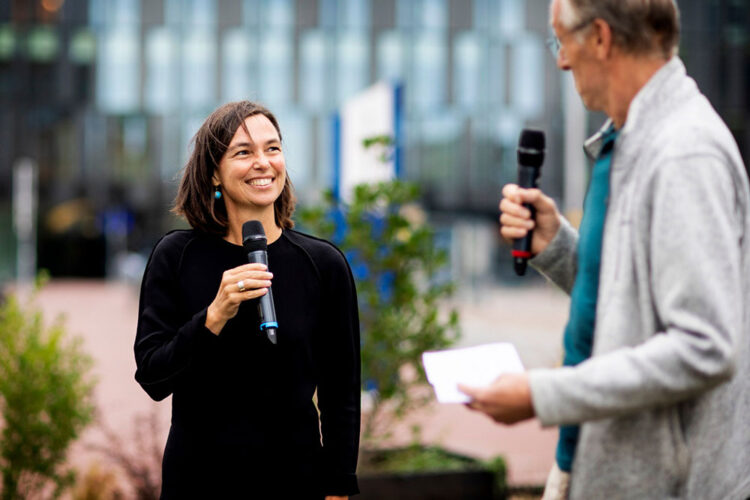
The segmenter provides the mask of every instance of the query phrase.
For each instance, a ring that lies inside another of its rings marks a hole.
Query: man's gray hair
[[[660,52],[666,59],[677,53],[680,34],[679,12],[675,0],[560,0],[560,20],[567,29],[598,18],[604,20],[611,28],[615,45],[629,53],[644,54]]]

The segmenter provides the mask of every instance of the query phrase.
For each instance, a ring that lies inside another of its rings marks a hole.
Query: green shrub
[[[0,440],[0,474],[2,478],[1,499],[17,499],[40,495],[58,497],[74,480],[73,472],[65,466],[67,450],[93,416],[92,390],[94,383],[89,374],[93,360],[81,350],[80,340],[66,340],[63,320],[59,317],[49,326],[45,326],[42,313],[33,303],[39,286],[23,306],[14,294],[8,295],[0,308],[0,409],[2,413]]]
[[[438,273],[447,263],[447,253],[436,245],[435,233],[416,204],[418,189],[414,184],[396,181],[356,186],[351,203],[342,205],[329,191],[320,206],[301,208],[297,214],[297,219],[304,229],[336,243],[346,255],[353,269],[358,294],[362,340],[362,379],[371,396],[371,406],[364,416],[363,438],[365,445],[387,434],[392,415],[397,417],[429,400],[426,395],[414,389],[426,381],[420,357],[424,351],[444,348],[452,344],[459,336],[458,315],[455,309],[446,308],[445,301],[453,291],[452,283],[438,280]]]
[[[426,472],[449,471],[478,470],[485,469],[496,471],[484,465],[481,461],[465,456],[456,454],[434,446],[425,446],[415,443],[405,447],[399,448],[372,450],[365,454],[364,460],[358,470],[362,473],[407,472]]]

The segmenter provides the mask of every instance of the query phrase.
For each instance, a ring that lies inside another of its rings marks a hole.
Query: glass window
[[[140,35],[139,31],[140,7],[140,0],[113,0],[109,2],[90,2],[91,21],[98,30],[98,46],[96,66],[96,102],[100,109],[109,113],[127,113],[136,111],[140,105]]]
[[[333,160],[334,155],[333,148],[334,142],[333,138],[334,132],[334,120],[330,115],[325,116],[320,116],[315,120],[315,124],[317,141],[317,153],[316,157],[317,161],[317,169],[313,180],[315,187],[321,187],[328,188],[334,185]]]
[[[536,35],[526,35],[516,39],[511,48],[511,66],[510,71],[512,76],[511,87],[511,104],[514,109],[528,119],[537,117],[543,112],[545,99],[544,88],[545,69],[544,64],[545,50],[543,42]]]
[[[420,18],[420,24],[423,29],[428,30],[444,30],[447,26],[447,17],[446,0],[422,0],[422,7],[419,12]]]
[[[510,110],[502,110],[497,115],[495,126],[496,134],[498,142],[503,146],[509,148],[515,148],[521,130],[523,126],[522,120],[514,113]]]
[[[358,30],[365,30],[369,28],[371,24],[370,4],[369,0],[340,0],[340,11],[342,15],[341,25],[346,28],[350,28]]]
[[[359,32],[350,31],[342,33],[339,37],[337,52],[338,61],[337,70],[338,75],[337,82],[339,99],[344,100],[366,87],[369,81],[368,73],[369,65],[369,54],[366,34]]]
[[[217,8],[215,0],[191,0],[186,3],[186,10],[187,16],[185,20],[187,25],[193,26],[210,27],[216,26],[217,16]]]
[[[308,109],[318,111],[324,110],[326,105],[327,89],[326,69],[328,68],[328,60],[326,47],[327,43],[325,31],[320,30],[304,32],[300,37],[300,51],[301,65],[299,87],[301,100]]]
[[[402,36],[397,30],[383,32],[378,38],[376,51],[377,63],[378,79],[388,81],[393,81],[401,79],[403,75],[404,55],[402,47]]]
[[[443,104],[445,99],[446,67],[447,53],[445,39],[443,35],[431,32],[424,32],[417,36],[414,52],[415,59],[412,100],[419,109],[424,111],[436,108]]]
[[[138,25],[140,21],[140,0],[111,0],[107,2],[95,1],[89,1],[89,18],[92,25]]]
[[[260,79],[260,98],[273,108],[273,106],[287,105],[293,98],[292,34],[275,32],[264,35],[260,43],[260,64],[258,70],[258,75]]]
[[[177,106],[176,93],[176,64],[177,48],[176,39],[168,28],[154,28],[147,33],[145,39],[146,76],[145,93],[145,107],[150,113],[165,114],[173,110]]]
[[[181,129],[180,146],[180,151],[182,159],[178,165],[185,165],[189,157],[193,150],[194,145],[192,141],[194,137],[207,117],[208,113],[198,112],[191,112],[186,114],[185,118],[180,120]]]
[[[396,0],[396,25],[401,30],[408,30],[414,24],[415,4],[415,0]]]
[[[242,24],[246,26],[254,26],[258,24],[260,16],[258,15],[259,9],[259,2],[262,0],[242,0],[243,9],[243,13]],[[241,0],[234,0],[239,1]]]
[[[256,51],[252,40],[244,29],[230,29],[225,32],[222,47],[222,101],[227,102],[252,98],[255,91],[256,83],[252,77],[253,73],[252,69],[255,58]]]
[[[338,11],[337,0],[318,0],[318,26],[327,30],[334,30],[337,25],[337,13]]]
[[[264,11],[261,18],[266,26],[272,30],[280,28],[290,28],[294,27],[295,18],[294,11],[294,0],[264,0]]]
[[[309,118],[303,113],[296,112],[288,108],[285,110],[275,111],[284,140],[283,148],[286,166],[290,178],[296,189],[303,191],[307,189],[314,180],[313,171],[314,154],[311,135],[312,131]]]
[[[100,35],[99,50],[97,54],[96,72],[97,104],[105,113],[127,113],[136,111],[139,106],[140,83],[139,44],[139,34],[137,29],[125,25],[120,26],[107,26]]]
[[[491,44],[489,48],[488,73],[489,78],[488,89],[488,100],[492,107],[496,109],[506,105],[506,92],[507,86],[506,82],[508,73],[506,67],[506,48],[504,44],[495,42]]]
[[[183,104],[193,109],[214,107],[216,96],[216,39],[214,31],[206,28],[196,29],[188,30],[183,41],[182,51],[183,73],[181,85],[183,90],[182,95]]]
[[[491,7],[490,6],[490,0],[474,0],[473,5],[473,25],[475,29],[484,31],[488,29],[493,20],[492,16],[490,14]]]
[[[462,33],[455,38],[454,45],[454,51],[453,80],[454,102],[466,110],[471,110],[479,104],[481,97],[481,84],[486,77],[483,70],[482,61],[482,50],[478,36],[473,33]]]
[[[461,133],[461,128],[462,122],[459,116],[447,110],[444,112],[432,114],[422,121],[422,138],[425,142],[432,143],[443,143],[452,141],[458,139]]]
[[[512,38],[525,30],[525,0],[495,0],[497,3],[498,20],[495,24],[502,35],[507,38]]]

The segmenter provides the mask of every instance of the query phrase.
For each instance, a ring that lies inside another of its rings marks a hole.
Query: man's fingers
[[[527,229],[525,230],[533,229],[535,221],[529,218],[525,218],[516,216],[508,213],[503,213],[500,218],[500,223],[504,226]]]
[[[505,185],[502,190],[502,194],[503,198],[505,198],[517,203],[520,202],[520,198],[518,195],[518,191],[520,188],[515,184],[510,183]]]
[[[501,229],[501,234],[504,239],[509,240],[514,240],[519,239],[524,237],[528,234],[528,230],[524,228],[518,228],[503,226]]]
[[[513,201],[505,197],[500,203],[499,207],[502,214],[506,214],[520,218],[527,219],[531,217],[531,213],[528,208],[521,204]]]
[[[459,383],[457,386],[458,390],[469,396],[473,399],[476,399],[478,394],[481,392],[481,389],[474,387],[468,386],[464,384]]]

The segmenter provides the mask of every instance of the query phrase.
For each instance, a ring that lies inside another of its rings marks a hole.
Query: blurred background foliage
[[[92,395],[95,382],[91,375],[92,360],[83,350],[79,340],[67,336],[63,318],[47,323],[34,301],[39,283],[30,296],[8,294],[0,307],[0,472],[2,478],[2,489],[0,496],[4,499],[48,498],[56,497],[66,488],[73,484],[74,474],[66,462],[69,447],[93,417],[94,406]]]
[[[31,158],[39,169],[38,264],[58,276],[126,278],[136,282],[151,247],[166,230],[182,224],[167,212],[176,189],[176,177],[188,154],[190,139],[208,113],[223,102],[245,98],[260,100],[277,114],[284,134],[288,168],[303,204],[320,202],[322,191],[332,186],[334,157],[331,118],[349,98],[378,81],[402,82],[404,95],[402,178],[420,185],[420,201],[451,253],[451,273],[468,289],[518,282],[507,270],[507,250],[496,237],[497,203],[501,186],[516,177],[515,150],[520,129],[530,125],[547,131],[548,152],[541,185],[566,210],[576,207],[576,195],[586,185],[585,164],[573,178],[564,159],[570,146],[580,150],[580,142],[566,146],[570,110],[581,104],[570,89],[570,76],[559,72],[543,44],[548,34],[546,0],[8,0],[0,2],[0,185],[0,283],[15,277],[16,241],[11,212],[13,166],[22,158]],[[683,30],[680,52],[689,71],[731,128],[746,158],[750,144],[750,3],[743,0],[680,0]],[[599,125],[603,117],[581,111],[576,123],[590,131]]]
[[[453,284],[446,278],[447,252],[436,243],[435,234],[424,213],[415,203],[420,190],[412,183],[393,181],[375,184],[356,186],[350,203],[339,202],[329,191],[320,205],[307,207],[298,211],[297,219],[303,229],[334,242],[345,254],[352,268],[357,288],[361,328],[363,389],[369,393],[363,413],[363,440],[366,445],[372,445],[387,434],[391,417],[398,417],[426,402],[427,398],[414,390],[426,382],[421,360],[422,352],[449,347],[459,336],[458,312],[446,302],[453,290]]]

